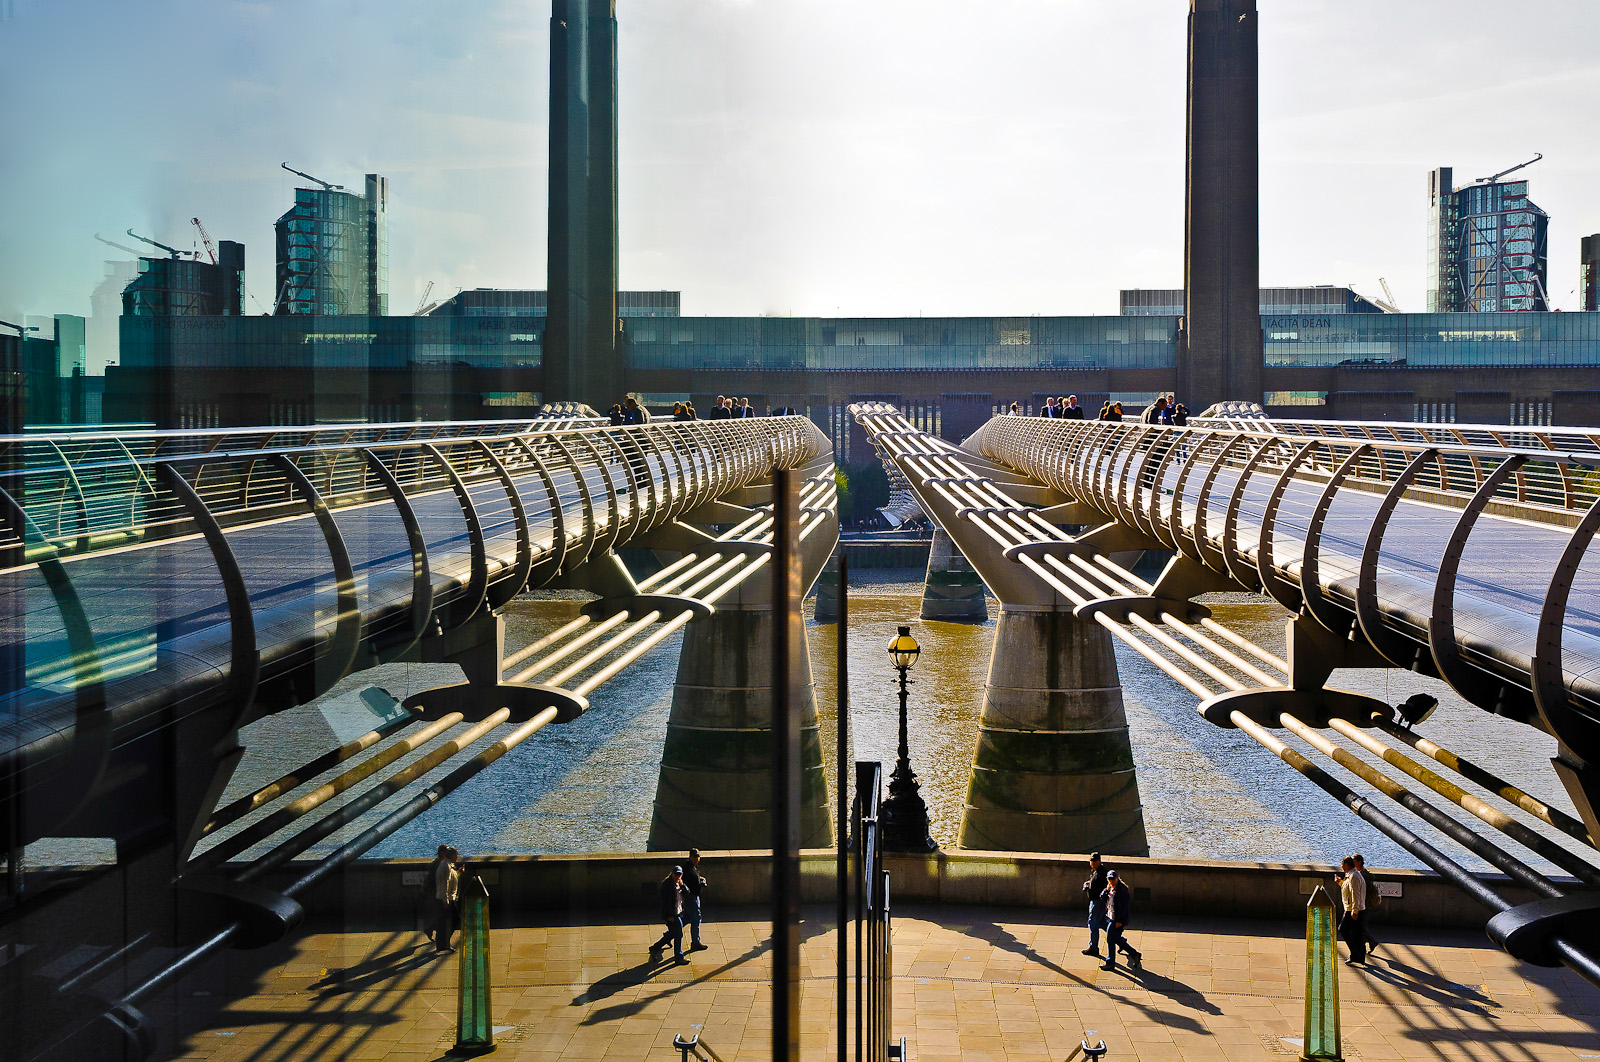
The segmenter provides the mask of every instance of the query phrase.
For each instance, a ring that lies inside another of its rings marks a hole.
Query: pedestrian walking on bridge
[[[1104,894],[1106,915],[1108,923],[1107,936],[1107,960],[1100,968],[1115,971],[1117,950],[1121,949],[1127,956],[1131,968],[1136,971],[1142,970],[1142,954],[1125,941],[1124,934],[1131,919],[1131,889],[1120,879],[1117,870],[1107,872],[1107,887]]]
[[[672,943],[675,953],[674,961],[681,965],[689,962],[683,951],[683,924],[688,892],[683,880],[684,872],[682,865],[678,865],[659,883],[658,892],[660,916],[665,925],[665,932],[649,949],[652,958],[658,958],[668,943]]]
[[[455,907],[458,898],[461,862],[458,851],[450,845],[439,845],[435,861],[430,864],[425,880],[429,892],[431,913],[428,934],[435,944],[436,952],[441,953],[453,950],[450,942],[454,931]]]
[[[698,873],[701,857],[697,849],[691,849],[688,854],[688,861],[683,879],[687,894],[685,912],[685,921],[691,933],[690,951],[706,950],[708,946],[701,942],[702,904],[702,894],[708,882]]]
[[[1097,956],[1101,930],[1106,927],[1106,888],[1109,869],[1103,863],[1100,853],[1096,852],[1089,856],[1090,878],[1084,882],[1082,887],[1088,898],[1089,905],[1088,914],[1089,946],[1083,950],[1083,954]]]
[[[1349,950],[1349,957],[1345,962],[1352,965],[1365,963],[1368,938],[1365,929],[1366,896],[1367,888],[1364,876],[1357,871],[1353,857],[1347,856],[1341,861],[1341,871],[1335,876],[1340,885],[1341,898],[1344,910],[1338,926],[1339,934],[1344,940]]]

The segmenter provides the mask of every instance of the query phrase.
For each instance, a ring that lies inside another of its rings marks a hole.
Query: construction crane
[[[434,283],[431,279],[427,284],[413,316],[421,316],[437,306],[437,303],[429,303],[428,301],[434,286]]]
[[[150,238],[137,234],[130,228],[126,232],[130,237],[144,242],[168,252],[172,258],[177,259],[189,254],[198,260],[199,253],[194,251],[184,251],[174,248]]]
[[[1379,277],[1380,285],[1384,292],[1386,301],[1374,300],[1381,309],[1388,313],[1401,313],[1396,300],[1385,278]]]
[[[218,260],[214,244],[207,231],[198,217],[192,217],[191,222],[199,232],[205,249],[213,265],[217,264]]]
[[[1478,178],[1479,183],[1491,183],[1511,173],[1529,166],[1543,158],[1542,153],[1536,153],[1534,158],[1499,172],[1490,177]]]
[[[144,252],[127,246],[105,238],[98,233],[94,233],[94,238],[98,241],[106,245],[136,256],[142,256]]]
[[[326,190],[345,190],[344,186],[329,183],[302,171],[294,169],[285,162],[280,164],[282,169],[320,185]]]

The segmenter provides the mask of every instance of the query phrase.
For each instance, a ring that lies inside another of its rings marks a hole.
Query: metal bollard
[[[1341,1059],[1338,984],[1334,907],[1328,893],[1318,884],[1306,906],[1306,987],[1303,1060],[1329,1062]]]
[[[489,913],[487,891],[477,874],[463,875],[460,890],[461,915],[458,980],[458,1026],[456,1052],[477,1054],[494,1051],[491,1006]]]

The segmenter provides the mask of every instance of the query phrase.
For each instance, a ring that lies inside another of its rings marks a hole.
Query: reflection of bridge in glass
[[[1545,877],[1519,858],[1443,814],[1347,748],[1344,741],[1447,798],[1588,885],[1600,884],[1596,865],[1398,751],[1407,743],[1592,851],[1600,802],[1600,627],[1592,599],[1600,562],[1584,560],[1600,519],[1594,475],[1600,451],[1593,433],[1216,418],[1188,428],[999,416],[957,448],[916,429],[892,407],[864,403],[851,409],[924,509],[965,554],[1003,604],[962,831],[966,847],[1015,847],[1027,830],[1055,851],[1142,851],[1143,826],[1109,637],[1119,638],[1193,693],[1208,721],[1243,730],[1495,913],[1490,933],[1517,957],[1549,965],[1564,963],[1600,984],[1600,967],[1586,950],[1598,903]],[[1471,703],[1544,730],[1561,742],[1555,768],[1583,815],[1581,823],[1408,732],[1409,719],[1429,707],[1414,700],[1399,708],[1325,685],[1338,667],[1398,667],[1441,678]],[[1289,732],[1545,900],[1516,908],[1443,853],[1270,732]],[[1193,597],[1226,589],[1264,592],[1294,613],[1284,660],[1221,626]],[[1175,552],[1154,584],[1138,577],[1118,560],[1144,550]]]

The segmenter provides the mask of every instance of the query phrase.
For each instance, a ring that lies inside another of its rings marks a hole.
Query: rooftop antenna
[[[199,252],[193,251],[183,251],[159,242],[153,239],[137,234],[131,228],[127,230],[127,235],[168,252],[171,258],[179,259],[186,255],[190,255],[197,259],[199,258]]]
[[[1491,183],[1496,181],[1500,178],[1521,169],[1531,165],[1543,158],[1542,153],[1536,153],[1534,158],[1499,172],[1490,177],[1480,178],[1477,180],[1481,183]]]
[[[324,190],[345,190],[344,186],[329,183],[302,171],[294,169],[285,162],[280,164],[282,169],[313,182],[322,186]]]
[[[94,233],[94,238],[98,241],[104,244],[136,256],[137,257],[142,256],[144,252],[107,239],[98,233]]]

